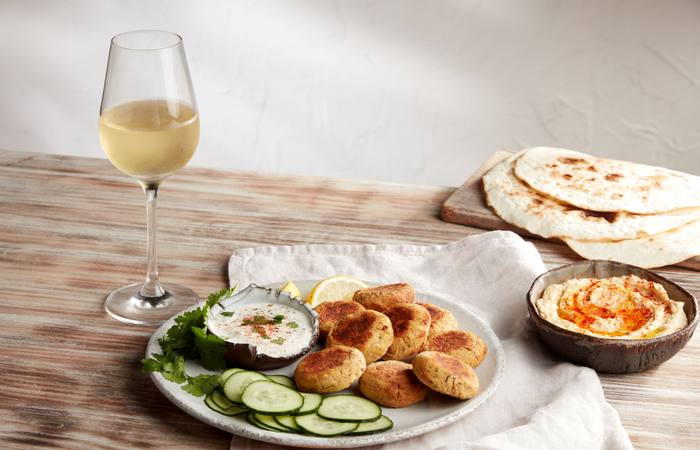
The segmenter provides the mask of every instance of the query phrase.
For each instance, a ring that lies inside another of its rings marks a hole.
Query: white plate
[[[459,322],[460,328],[474,332],[482,338],[489,348],[485,359],[476,370],[480,383],[479,394],[467,401],[460,401],[433,395],[425,401],[406,408],[395,409],[382,407],[383,413],[394,421],[394,428],[389,431],[372,435],[326,438],[266,431],[249,424],[245,419],[245,415],[230,417],[224,416],[209,409],[204,403],[202,398],[193,396],[181,389],[181,385],[165,380],[160,373],[151,373],[151,378],[159,390],[174,404],[195,418],[222,430],[251,439],[282,445],[317,448],[349,448],[393,442],[423,434],[445,426],[454,422],[471,412],[492,395],[503,375],[504,363],[504,353],[500,342],[490,327],[465,307],[431,294],[417,293],[417,297],[422,301],[432,303],[451,311]],[[146,354],[148,356],[161,351],[158,341],[174,323],[174,319],[169,319],[152,336],[148,343]],[[186,370],[190,376],[208,372],[195,361],[187,361]],[[265,372],[284,374],[292,377],[296,363],[286,367]],[[304,296],[309,292],[315,283],[310,281],[297,283]]]

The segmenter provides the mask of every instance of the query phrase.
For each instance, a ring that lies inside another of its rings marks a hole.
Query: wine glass
[[[115,319],[132,324],[147,325],[158,324],[197,302],[199,297],[190,289],[176,284],[160,282],[158,276],[156,245],[156,200],[159,186],[162,181],[186,165],[193,155],[199,140],[199,118],[182,39],[179,35],[170,32],[149,30],[127,32],[114,36],[111,41],[99,118],[99,138],[106,155],[116,168],[138,180],[146,196],[147,224],[147,272],[145,282],[122,287],[112,292],[105,301],[104,308]]]

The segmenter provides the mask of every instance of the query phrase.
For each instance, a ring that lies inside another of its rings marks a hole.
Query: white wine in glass
[[[145,282],[126,286],[113,291],[105,301],[105,310],[115,319],[132,324],[147,325],[158,324],[198,301],[198,297],[191,289],[175,284],[160,282],[158,276],[156,246],[156,200],[160,182],[186,165],[193,155],[199,140],[199,118],[182,40],[179,35],[162,31],[134,31],[116,35],[111,42],[99,119],[99,138],[106,155],[116,168],[138,180],[146,195],[147,217],[147,272]]]
[[[189,105],[162,99],[156,100],[141,100],[125,103],[104,111],[100,117],[99,126],[100,141],[109,159],[119,170],[140,180],[157,182],[174,173],[185,165],[192,157],[199,139],[199,119],[197,113]]]

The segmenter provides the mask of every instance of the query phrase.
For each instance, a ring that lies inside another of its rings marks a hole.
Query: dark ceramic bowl
[[[579,262],[559,267],[540,275],[534,282],[527,295],[527,306],[530,317],[539,336],[549,348],[562,357],[572,362],[590,367],[600,372],[609,373],[626,373],[641,372],[665,362],[683,348],[691,337],[697,325],[697,301],[693,295],[675,283],[661,276],[641,268],[617,262],[601,260]],[[600,338],[569,331],[553,324],[542,318],[537,310],[535,303],[542,295],[547,286],[561,283],[574,278],[605,278],[626,275],[635,275],[643,279],[653,281],[662,285],[672,300],[683,302],[688,323],[684,328],[668,335],[647,339],[612,339]]]
[[[318,314],[305,303],[292,298],[285,292],[270,288],[266,288],[251,284],[246,288],[221,301],[210,309],[207,319],[216,316],[224,311],[234,309],[232,305],[241,306],[256,303],[264,303],[281,304],[291,307],[308,315],[312,324],[312,336],[309,342],[298,352],[293,355],[285,357],[274,357],[264,354],[259,354],[255,345],[225,341],[225,351],[224,356],[227,366],[256,370],[268,370],[286,366],[294,362],[307,353],[314,347],[319,335],[319,321]]]

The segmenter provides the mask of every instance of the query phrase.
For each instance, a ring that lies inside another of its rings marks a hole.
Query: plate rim
[[[364,436],[345,436],[329,438],[273,432],[260,429],[249,430],[233,422],[229,427],[213,419],[215,413],[211,410],[204,414],[192,409],[173,394],[167,380],[160,373],[154,372],[150,373],[150,378],[160,392],[174,405],[195,419],[234,435],[272,444],[311,448],[351,448],[395,442],[421,435],[444,427],[453,423],[474,411],[494,394],[504,375],[505,363],[505,354],[500,340],[492,328],[466,305],[455,302],[439,295],[417,291],[424,302],[434,299],[464,311],[484,329],[490,340],[496,344],[490,353],[494,354],[496,358],[495,374],[493,380],[479,396],[462,408],[430,421],[405,429]],[[174,318],[184,312],[193,310],[203,305],[205,301],[203,300],[171,317],[160,325],[150,337],[146,346],[145,357],[150,357],[154,352],[150,348],[160,348],[157,341],[172,324]],[[264,286],[276,286],[281,283],[265,283]],[[302,280],[297,283],[314,283],[310,280]]]

